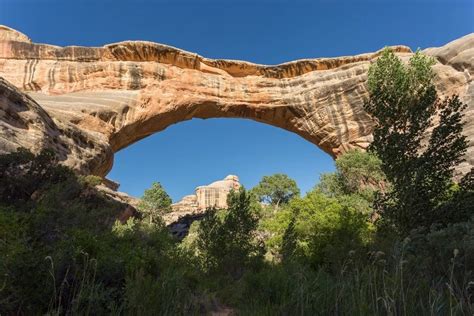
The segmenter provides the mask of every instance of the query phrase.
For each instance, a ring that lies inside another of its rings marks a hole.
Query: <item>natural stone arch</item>
[[[95,48],[81,47],[62,47],[32,43],[28,37],[7,27],[0,27],[0,76],[29,95],[32,99],[5,82],[0,82],[0,91],[8,91],[2,105],[11,117],[18,116],[26,127],[18,128],[12,119],[3,119],[0,134],[0,151],[11,151],[19,145],[27,145],[34,150],[47,146],[53,147],[62,154],[64,162],[80,172],[104,175],[112,168],[113,153],[149,135],[160,131],[173,124],[194,118],[219,118],[223,117],[246,118],[279,127],[298,134],[334,157],[354,147],[365,148],[371,141],[371,119],[362,108],[367,96],[366,81],[368,66],[380,52],[338,58],[305,59],[274,66],[259,65],[242,61],[208,59],[173,47],[149,42],[123,42]],[[465,130],[470,139],[471,144],[464,169],[474,164],[474,121],[474,113],[472,76],[474,67],[474,33],[439,48],[422,51],[436,57],[438,61],[434,67],[438,89],[442,95],[457,93],[469,104],[468,123]],[[407,46],[391,47],[402,58],[407,59],[413,54]],[[11,98],[12,94],[28,103],[28,110],[18,110]],[[32,117],[44,123],[32,124]]]

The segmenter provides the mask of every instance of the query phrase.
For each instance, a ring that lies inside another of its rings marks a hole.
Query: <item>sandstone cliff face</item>
[[[227,196],[231,190],[237,190],[240,186],[240,184],[238,176],[232,175],[228,175],[222,180],[216,181],[208,185],[199,186],[195,190],[195,194],[186,196],[176,203],[172,204],[172,212],[165,214],[164,219],[166,224],[178,221],[182,216],[202,214],[209,208],[214,207],[218,209],[227,209]]]
[[[372,123],[362,106],[367,97],[366,81],[369,64],[378,56],[378,52],[346,57],[299,60],[275,66],[268,66],[239,61],[210,59],[169,46],[148,42],[122,42],[95,48],[81,47],[62,47],[32,43],[27,36],[9,28],[0,26],[0,77],[5,78],[0,83],[0,105],[2,110],[0,118],[0,151],[11,151],[17,146],[26,146],[36,151],[45,146],[60,147],[64,163],[83,173],[91,173],[103,176],[111,169],[113,161],[113,153],[147,136],[178,122],[195,118],[233,117],[251,119],[276,126],[298,134],[335,157],[353,147],[364,148],[370,143]],[[474,165],[474,34],[470,34],[442,47],[427,49],[423,52],[436,58],[436,83],[441,96],[457,93],[469,105],[465,133],[469,136],[470,146],[466,162],[458,169],[463,172]],[[400,57],[407,59],[413,54],[407,46],[391,47]],[[13,96],[18,96],[28,104],[26,109],[17,107]],[[36,123],[22,124],[32,118]]]
[[[90,173],[111,164],[110,158],[113,154],[107,141],[102,135],[78,128],[73,123],[51,117],[36,101],[0,77],[0,153],[4,153],[14,151],[19,147],[29,148],[32,152],[38,152],[45,148],[53,149],[57,154],[60,160],[69,166],[84,173]]]
[[[205,210],[211,207],[215,207],[219,209],[227,209],[227,196],[231,190],[238,190],[240,186],[239,178],[235,175],[227,175],[223,180],[217,181],[205,186],[200,186],[196,188],[196,200],[199,210]]]

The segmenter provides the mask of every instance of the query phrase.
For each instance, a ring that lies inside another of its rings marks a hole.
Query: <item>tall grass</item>
[[[452,272],[447,279],[428,280],[413,271],[407,271],[407,262],[403,257],[386,259],[382,252],[372,254],[370,264],[363,264],[348,259],[339,272],[335,274],[326,272],[323,268],[315,270],[293,263],[285,265],[271,265],[257,273],[248,274],[240,285],[243,300],[234,302],[242,315],[474,315],[474,282],[468,278],[456,279]],[[456,257],[453,257],[453,264],[449,267],[453,272]]]
[[[113,307],[113,302],[109,302],[108,306],[104,306],[103,303],[106,290],[103,285],[96,279],[97,269],[97,260],[90,258],[88,254],[83,252],[81,256],[82,261],[80,266],[70,266],[66,269],[62,281],[58,284],[56,278],[57,272],[54,265],[54,260],[50,255],[44,259],[49,262],[50,266],[49,273],[51,277],[51,281],[53,290],[48,309],[47,315],[62,315],[66,314],[73,315],[96,315],[107,310],[118,310]]]

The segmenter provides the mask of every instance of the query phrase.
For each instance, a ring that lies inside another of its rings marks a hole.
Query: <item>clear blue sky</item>
[[[0,23],[22,31],[35,41],[59,45],[75,45],[96,46],[123,40],[147,40],[168,44],[212,58],[241,59],[264,64],[275,64],[295,59],[349,55],[377,50],[387,45],[405,44],[413,49],[441,45],[474,31],[474,0],[429,0],[303,1],[238,0],[136,1],[65,0],[59,1],[35,0],[0,0]],[[233,119],[188,120],[149,137],[117,153],[114,167],[108,177],[120,182],[122,191],[138,196],[154,181],[161,181],[174,200],[193,192],[195,186],[208,183],[230,174],[238,174],[246,188],[254,186],[262,176],[280,172],[286,173],[296,180],[302,191],[308,191],[317,181],[320,173],[333,170],[334,166],[331,158],[312,144],[289,132],[251,121]],[[198,143],[202,139],[209,139],[204,144]]]

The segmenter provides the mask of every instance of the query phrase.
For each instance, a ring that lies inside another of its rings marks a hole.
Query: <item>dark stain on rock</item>
[[[143,75],[143,73],[142,69],[135,65],[129,65],[128,70],[130,78],[128,88],[132,90],[137,90],[142,88],[141,80]]]

